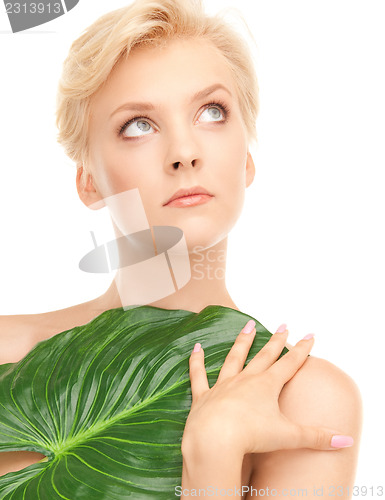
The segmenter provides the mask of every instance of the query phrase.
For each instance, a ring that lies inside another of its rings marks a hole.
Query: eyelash
[[[226,123],[228,120],[230,114],[230,110],[228,106],[224,102],[220,101],[215,101],[207,103],[204,107],[205,110],[211,107],[217,107],[223,112],[224,116],[224,120],[218,123]],[[149,117],[142,115],[140,116],[136,116],[126,121],[123,125],[119,126],[117,130],[118,135],[121,136],[126,128],[131,124],[138,120],[146,120],[150,122],[153,121]],[[125,139],[134,139],[128,137]]]

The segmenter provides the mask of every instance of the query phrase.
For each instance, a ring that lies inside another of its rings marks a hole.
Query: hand
[[[333,437],[339,432],[327,428],[304,426],[292,422],[281,413],[278,400],[281,391],[285,383],[291,379],[304,363],[314,343],[314,339],[309,335],[300,341],[286,354],[277,360],[285,345],[288,331],[281,332],[277,331],[244,369],[244,364],[256,333],[253,321],[248,322],[250,333],[246,333],[246,327],[239,334],[225,361],[215,384],[210,390],[204,365],[204,350],[197,344],[190,358],[190,376],[192,392],[192,406],[187,420],[181,447],[190,450],[196,446],[203,446],[207,449],[220,448],[232,449],[237,454],[270,452],[283,449],[308,448],[323,450],[334,450],[342,446],[346,447],[349,440],[348,436]]]

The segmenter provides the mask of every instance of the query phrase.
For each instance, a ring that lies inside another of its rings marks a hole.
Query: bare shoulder
[[[253,455],[253,469],[252,482],[253,486],[270,483],[283,487],[300,487],[323,484],[333,489],[337,485],[350,488],[353,484],[357,465],[362,423],[362,410],[361,395],[357,385],[349,375],[333,364],[321,358],[309,356],[293,378],[286,383],[281,392],[279,399],[279,405],[282,412],[288,419],[300,425],[330,428],[337,434],[353,436],[354,446],[336,451],[322,451],[307,449],[282,450],[270,453]]]
[[[80,325],[85,324],[103,312],[96,307],[94,301],[90,301],[81,304],[55,311],[35,314],[13,315],[6,315],[0,316],[0,364],[19,361],[40,341],[48,339],[56,334]]]
[[[28,353],[35,344],[34,325],[29,321],[28,316],[30,315],[9,315],[5,316],[0,316],[0,364],[18,361]]]
[[[309,356],[302,367],[296,374],[284,387],[281,393],[279,401],[282,411],[290,418],[304,425],[320,425],[334,428],[347,435],[349,431],[358,432],[361,426],[362,412],[361,394],[357,385],[353,379],[341,369],[325,359]],[[348,424],[349,429],[345,428]]]

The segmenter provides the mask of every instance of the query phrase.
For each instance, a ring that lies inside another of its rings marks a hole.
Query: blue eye
[[[121,126],[117,130],[119,136],[122,136],[129,139],[132,138],[136,138],[151,134],[157,131],[157,129],[153,127],[151,119],[145,116],[136,116],[127,121]],[[198,122],[203,122],[210,123],[216,122],[221,123],[225,123],[229,117],[230,111],[226,104],[218,102],[211,102],[206,105],[199,116]]]
[[[224,113],[220,107],[216,106],[209,106],[202,112],[200,116],[200,120],[207,122],[214,121],[223,121],[225,118]]]
[[[145,135],[148,135],[154,131],[153,127],[151,126],[149,122],[141,118],[137,118],[132,120],[124,125],[121,130],[122,135],[126,137],[137,137]]]

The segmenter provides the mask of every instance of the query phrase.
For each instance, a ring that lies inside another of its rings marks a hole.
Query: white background
[[[356,485],[385,486],[382,457],[385,444],[383,430],[384,359],[384,218],[385,54],[384,1],[310,0],[206,0],[207,10],[215,12],[221,6],[236,6],[246,19],[255,38],[261,102],[258,124],[259,144],[253,151],[257,171],[254,183],[248,190],[244,212],[229,241],[228,287],[239,308],[255,317],[272,332],[281,323],[286,321],[290,330],[289,342],[294,343],[308,332],[317,334],[313,354],[327,359],[344,370],[357,382],[363,397],[365,422]],[[84,274],[78,268],[79,259],[92,248],[89,212],[78,199],[75,187],[75,168],[56,143],[55,113],[55,95],[62,64],[71,43],[85,27],[106,11],[126,5],[124,1],[80,0],[79,4],[65,16],[25,32],[13,34],[3,8],[0,17],[0,142],[0,239],[1,278],[0,293],[0,314],[38,313],[62,308],[94,298],[104,292],[113,276]]]

